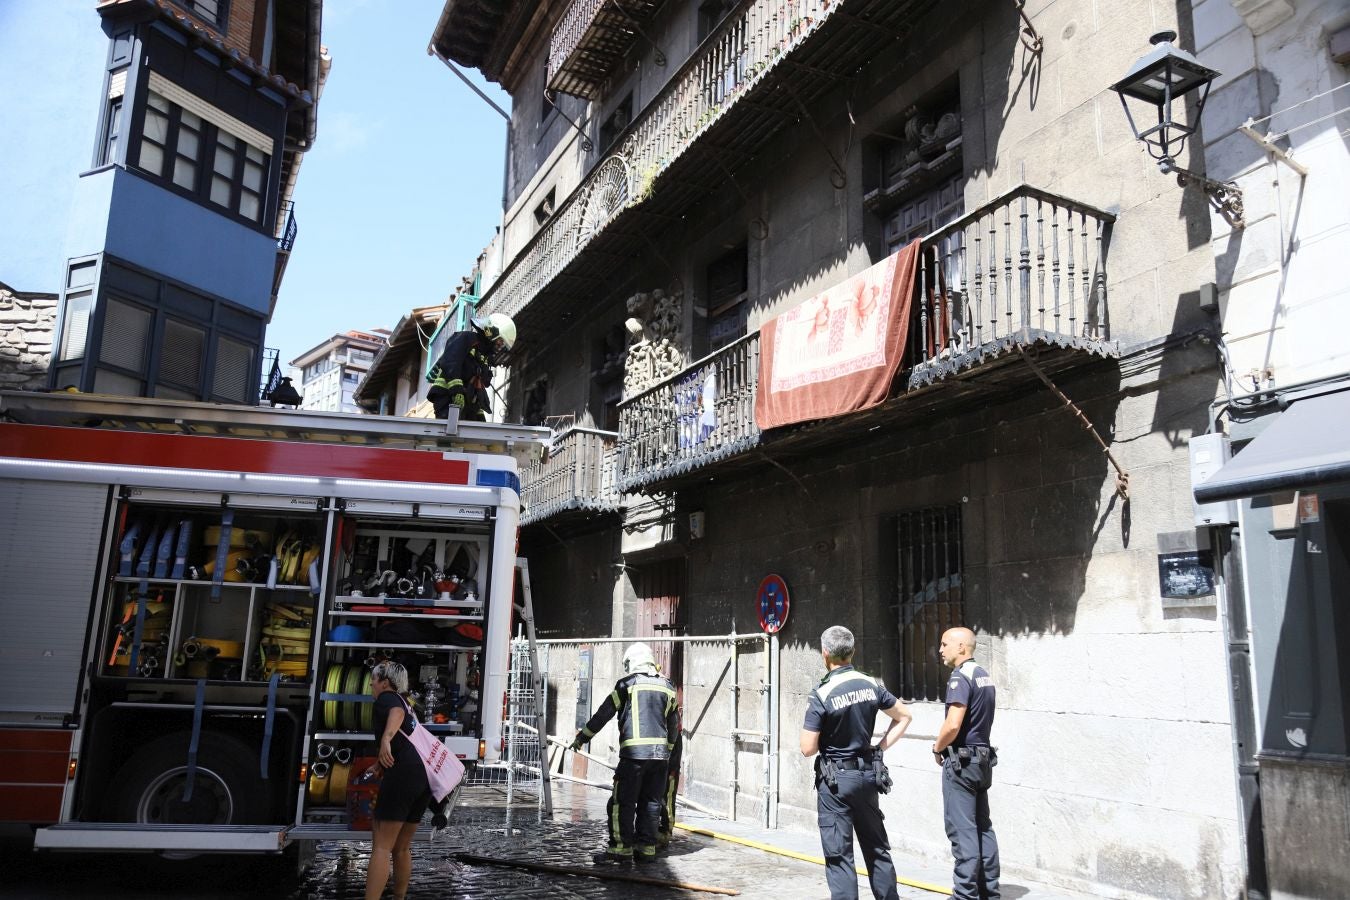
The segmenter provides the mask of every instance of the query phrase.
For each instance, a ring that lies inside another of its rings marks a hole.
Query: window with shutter
[[[253,363],[253,347],[242,342],[222,336],[218,339],[214,366],[212,390],[216,397],[241,403],[249,403],[252,398],[251,386]]]
[[[67,294],[59,359],[63,360],[82,359],[86,351],[89,321],[92,310],[92,291],[85,290]]]
[[[192,399],[196,399],[195,392],[200,388],[202,364],[205,347],[205,333],[202,329],[171,319],[166,319],[161,342],[157,383],[161,385],[170,385],[189,391]],[[155,396],[170,396],[162,390],[157,388]]]
[[[121,300],[109,297],[106,301],[99,356],[101,362],[143,375],[147,359],[147,345],[153,318],[152,312]]]

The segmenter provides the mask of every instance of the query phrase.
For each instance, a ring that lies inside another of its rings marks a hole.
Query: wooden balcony
[[[749,452],[759,447],[775,458],[808,452],[862,437],[875,427],[917,424],[1026,389],[1040,380],[1023,354],[1050,376],[1118,355],[1118,346],[1110,339],[1105,266],[1113,215],[1024,184],[923,239],[904,361],[884,404],[850,415],[760,432],[754,421],[761,337],[753,333],[621,404],[616,481],[622,492],[677,489],[683,483],[758,464],[761,454]]]
[[[617,68],[641,34],[642,25],[650,20],[661,0],[573,0],[551,36],[547,80],[549,90],[593,99],[601,87]]]
[[[584,519],[600,514],[615,513],[620,509],[620,496],[614,484],[616,433],[577,427],[571,427],[555,436],[548,456],[542,463],[525,468],[521,473],[522,526],[561,518]]]
[[[515,318],[522,333],[545,333],[557,327],[559,317],[576,304],[594,303],[595,285],[632,259],[671,222],[718,190],[729,189],[728,179],[753,177],[753,161],[782,129],[800,121],[812,102],[847,79],[885,48],[908,38],[938,5],[937,0],[749,0],[724,19],[636,117],[614,152],[599,161],[550,219],[515,256],[479,306],[484,313],[503,312]],[[578,15],[578,30],[560,25],[560,33],[585,35],[586,9],[602,9],[598,0],[578,0],[566,15]],[[570,39],[559,38],[559,67],[567,56]]]

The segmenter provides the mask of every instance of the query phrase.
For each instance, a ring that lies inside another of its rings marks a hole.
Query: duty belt
[[[839,768],[844,769],[852,769],[863,770],[870,769],[872,765],[872,759],[869,757],[854,757],[845,759],[829,759],[828,761],[832,763]]]
[[[986,745],[962,747],[949,746],[943,749],[942,754],[944,758],[966,760],[974,758],[982,761],[986,761],[996,754],[996,749]]]

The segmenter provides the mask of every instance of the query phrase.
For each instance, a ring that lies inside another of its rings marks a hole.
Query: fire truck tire
[[[265,822],[270,810],[269,783],[260,778],[257,752],[232,736],[205,731],[200,735],[193,795],[186,804],[182,801],[186,780],[190,735],[186,732],[167,735],[141,747],[118,772],[109,791],[106,811],[111,821],[153,824],[257,824]]]

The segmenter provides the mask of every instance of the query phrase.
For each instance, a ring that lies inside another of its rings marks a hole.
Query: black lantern
[[[1221,74],[1203,65],[1192,55],[1172,45],[1177,33],[1165,30],[1149,38],[1155,48],[1136,61],[1127,74],[1111,87],[1119,94],[1133,133],[1155,159],[1164,173],[1176,173],[1179,185],[1194,181],[1204,189],[1215,209],[1236,227],[1241,227],[1243,215],[1241,193],[1235,185],[1214,181],[1202,175],[1180,168],[1175,161],[1184,149],[1186,140],[1197,130],[1212,83]],[[1198,92],[1192,125],[1177,121],[1173,111],[1183,109],[1187,97]],[[1141,129],[1131,109],[1131,100],[1152,106],[1146,122],[1156,118],[1156,123]]]
[[[1135,137],[1145,144],[1151,156],[1159,160],[1174,159],[1181,153],[1187,138],[1196,131],[1212,82],[1220,73],[1203,65],[1192,55],[1176,48],[1171,43],[1176,37],[1175,32],[1163,31],[1149,38],[1155,49],[1136,61],[1124,78],[1111,87],[1119,94]],[[1153,107],[1156,124],[1141,129],[1136,122],[1127,98],[1144,102]],[[1196,91],[1200,91],[1194,118],[1196,124],[1187,125],[1175,120],[1173,110],[1182,108],[1186,97]]]

